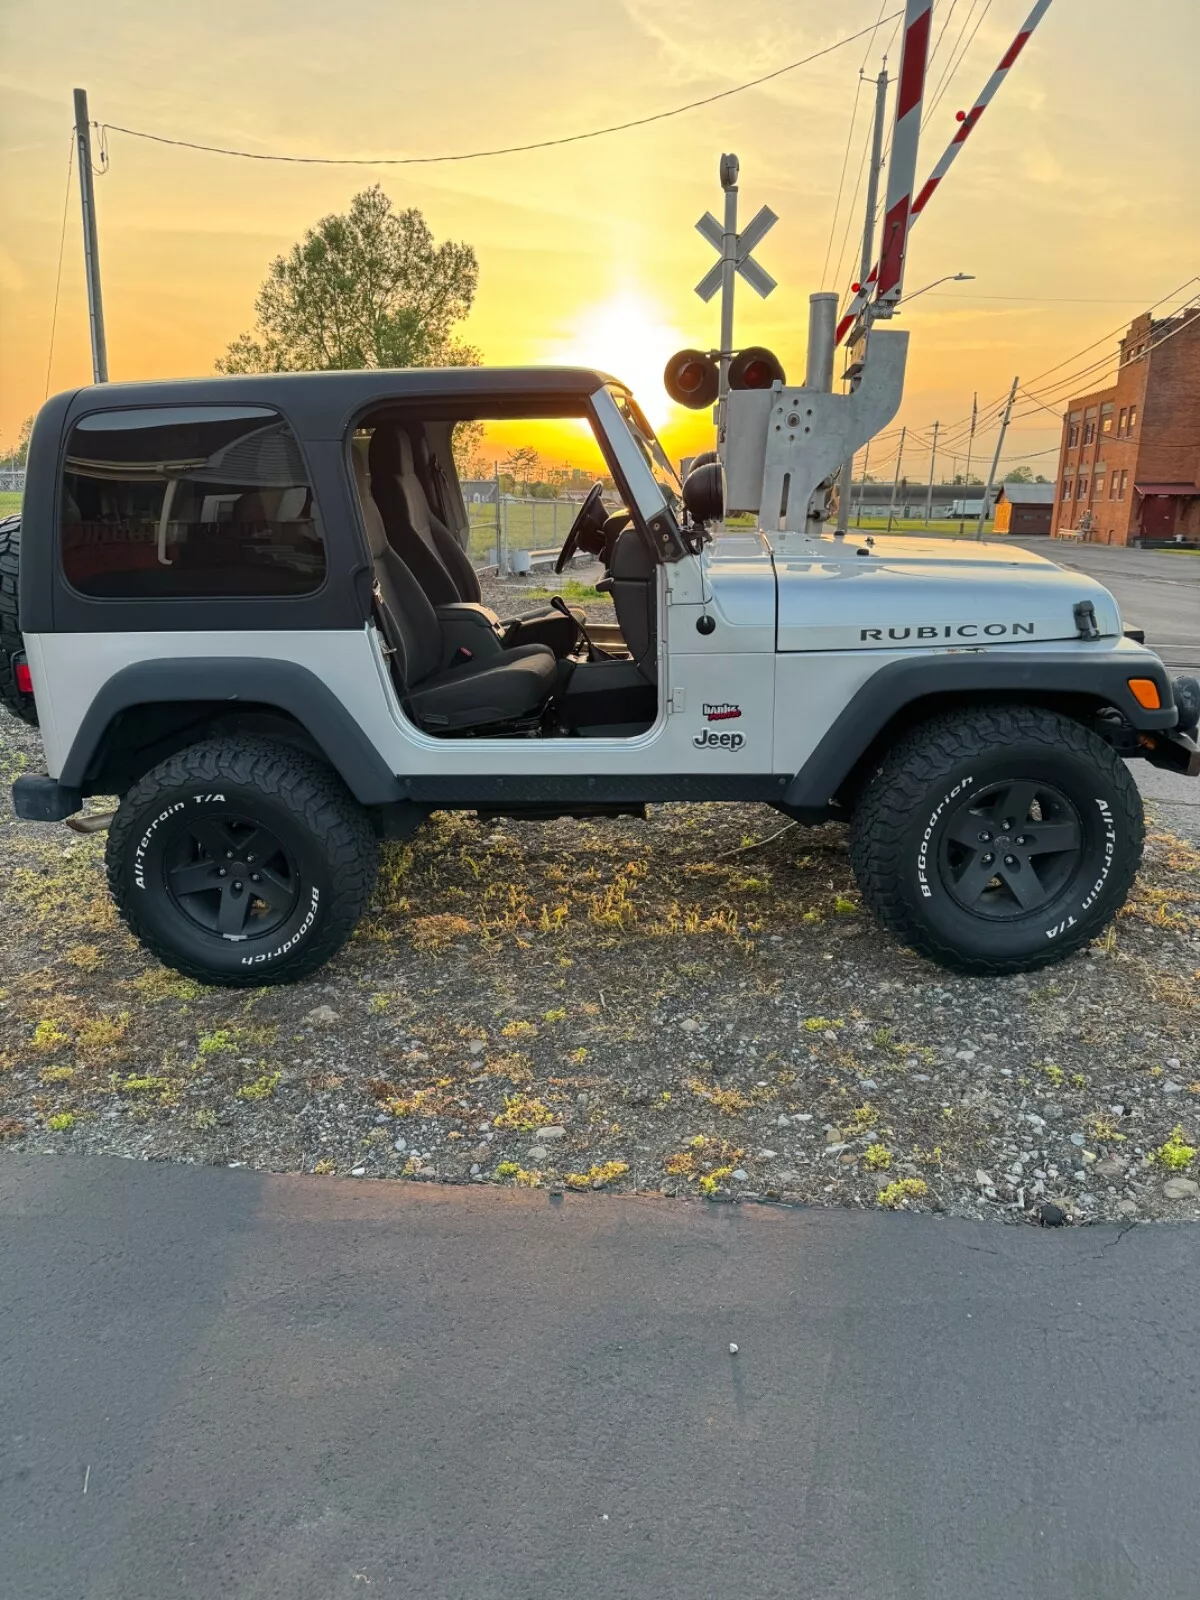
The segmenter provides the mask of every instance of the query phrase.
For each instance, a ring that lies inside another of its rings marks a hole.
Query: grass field
[[[23,497],[21,491],[0,491],[0,517],[20,510]]]
[[[505,503],[502,509],[507,533],[507,542],[510,552],[527,549],[554,548],[560,547],[579,508],[575,502],[546,500],[540,501]],[[469,508],[471,523],[470,553],[477,562],[486,558],[486,553],[496,546],[496,506],[487,504],[472,504]]]
[[[956,519],[933,519],[927,524],[921,518],[894,518],[891,529],[892,533],[906,533],[952,535],[957,536],[961,529],[964,536],[974,536],[977,524],[976,518]],[[863,517],[851,522],[851,530],[857,529],[873,532],[887,530],[887,517]],[[990,536],[993,531],[993,523],[987,520],[984,525],[984,536]]]

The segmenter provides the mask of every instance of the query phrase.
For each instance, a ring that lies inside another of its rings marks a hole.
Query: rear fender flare
[[[119,670],[100,687],[82,720],[58,779],[63,786],[84,789],[114,718],[122,711],[148,704],[224,701],[235,712],[240,704],[273,707],[291,716],[304,731],[362,806],[385,805],[404,798],[399,780],[346,706],[309,669],[289,661],[228,657],[187,657],[138,662]]]

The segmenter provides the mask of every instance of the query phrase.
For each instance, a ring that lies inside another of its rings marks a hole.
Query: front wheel
[[[378,851],[369,819],[329,768],[305,753],[266,740],[216,740],[185,749],[149,772],[124,796],[108,835],[107,863],[110,889],[130,930],[165,964],[206,984],[240,987],[292,982],[309,974],[334,955],[351,935],[372,891]]]
[[[1039,968],[1083,946],[1103,930],[1124,903],[1140,862],[1145,832],[1141,798],[1123,761],[1095,734],[1061,713],[1016,704],[948,714],[910,730],[888,753],[860,796],[851,824],[851,860],[865,900],[881,921],[908,944],[945,966],[972,973],[1003,974]]]

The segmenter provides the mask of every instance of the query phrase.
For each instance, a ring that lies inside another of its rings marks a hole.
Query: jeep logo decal
[[[739,732],[717,732],[706,727],[698,734],[693,737],[693,745],[701,749],[717,749],[735,752],[743,748],[746,742],[745,736]]]

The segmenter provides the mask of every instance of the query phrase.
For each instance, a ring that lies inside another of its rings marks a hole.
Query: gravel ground
[[[898,1205],[1016,1222],[1054,1203],[1072,1220],[1200,1217],[1200,1031],[1200,850],[1152,827],[1145,866],[1125,913],[1100,945],[1040,974],[992,981],[948,975],[894,943],[860,909],[841,828],[800,829],[760,806],[657,806],[647,822],[482,823],[469,814],[438,814],[409,847],[388,846],[376,903],[354,941],[330,967],[297,987],[241,994],[201,988],[151,962],[119,924],[103,884],[103,839],[12,821],[6,782],[41,761],[38,735],[0,712],[0,903],[6,934],[0,958],[0,1136],[5,1147],[394,1178],[588,1187],[852,1206]],[[511,585],[489,586],[501,611],[521,610],[529,596]]]

